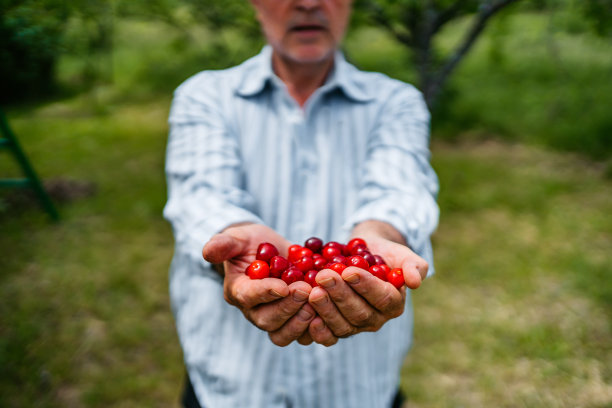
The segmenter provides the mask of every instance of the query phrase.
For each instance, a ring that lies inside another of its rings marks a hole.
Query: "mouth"
[[[325,31],[326,27],[322,24],[316,23],[298,23],[290,27],[290,31],[301,34],[313,34]]]
[[[291,28],[292,31],[320,31],[324,30],[324,27],[320,25],[314,24],[305,24],[303,25],[298,25]]]

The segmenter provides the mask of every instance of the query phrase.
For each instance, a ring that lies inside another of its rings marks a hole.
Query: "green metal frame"
[[[3,137],[0,140],[0,149],[7,149],[11,151],[23,171],[25,178],[19,179],[0,179],[0,188],[32,188],[39,199],[42,205],[52,220],[59,221],[59,214],[54,205],[51,199],[43,187],[37,175],[29,161],[25,153],[22,149],[15,135],[9,126],[3,111],[0,109],[0,133]]]

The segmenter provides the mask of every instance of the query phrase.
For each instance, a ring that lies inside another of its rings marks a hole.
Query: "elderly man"
[[[170,294],[189,379],[184,405],[208,407],[390,407],[397,403],[400,368],[412,341],[412,314],[410,294],[432,270],[431,234],[438,223],[437,178],[429,163],[429,115],[419,92],[413,87],[380,74],[362,72],[346,62],[338,49],[346,29],[352,6],[350,0],[251,0],[268,42],[260,54],[228,70],[200,72],[178,88],[172,105],[166,167],[169,197],[164,213],[173,226],[176,245],[170,273]],[[260,242],[271,242],[285,254],[290,243],[301,243],[311,235],[346,243],[351,237],[364,238],[372,252],[382,255],[390,266],[403,268],[406,287],[399,290],[362,269],[348,266],[341,274],[327,269],[319,271],[314,288],[302,280],[288,285],[280,279],[250,280],[244,272]]]

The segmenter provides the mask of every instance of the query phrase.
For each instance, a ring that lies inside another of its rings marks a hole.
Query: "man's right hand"
[[[227,302],[239,308],[247,319],[260,329],[267,331],[272,342],[279,346],[285,346],[307,333],[309,325],[316,315],[314,309],[307,303],[312,287],[301,280],[288,285],[280,279],[268,278],[260,280],[252,280],[245,273],[245,269],[255,258],[258,245],[263,242],[270,242],[278,248],[280,253],[286,254],[290,243],[270,228],[259,224],[239,224],[227,228],[222,232],[212,237],[203,249],[203,258],[213,264],[222,264],[222,272],[224,276],[224,296]]]

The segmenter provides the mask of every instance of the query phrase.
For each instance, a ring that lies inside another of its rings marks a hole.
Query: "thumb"
[[[218,264],[231,259],[241,254],[243,251],[244,242],[235,238],[228,234],[224,233],[216,234],[204,245],[202,252],[204,259],[209,262],[214,264]]]

